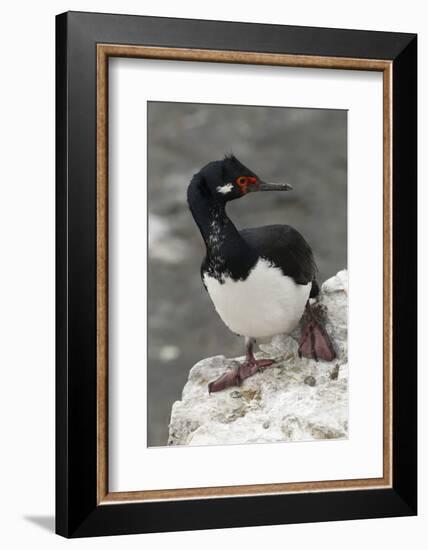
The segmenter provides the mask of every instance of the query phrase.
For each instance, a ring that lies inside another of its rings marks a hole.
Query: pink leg
[[[275,361],[266,359],[256,359],[254,355],[254,346],[255,340],[252,338],[246,338],[246,359],[244,363],[224,373],[224,374],[214,381],[209,383],[208,387],[209,393],[217,392],[232,386],[238,386],[247,378],[253,375],[257,372],[273,365]]]
[[[330,338],[325,329],[322,323],[322,316],[307,303],[303,319],[303,325],[300,337],[298,353],[300,357],[302,356],[316,360],[321,359],[327,361],[335,360],[336,354]]]

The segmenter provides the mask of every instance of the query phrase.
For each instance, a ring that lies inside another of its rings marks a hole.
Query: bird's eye
[[[236,179],[236,183],[240,186],[244,187],[248,185],[249,181],[249,178],[245,176],[241,176]]]

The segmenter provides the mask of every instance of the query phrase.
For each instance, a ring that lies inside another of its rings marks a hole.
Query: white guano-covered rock
[[[277,364],[245,380],[240,387],[231,388],[209,395],[207,387],[209,382],[217,378],[236,361],[242,361],[243,357],[232,360],[217,356],[201,360],[191,370],[180,401],[175,402],[172,406],[168,445],[197,445],[255,443],[348,438],[348,376],[347,353],[347,271],[343,270],[323,284],[318,301],[327,308],[327,318],[326,329],[331,338],[338,357],[332,362],[316,361],[298,357],[298,331],[291,336],[281,335],[275,336],[269,344],[261,345],[257,357],[274,358]]]

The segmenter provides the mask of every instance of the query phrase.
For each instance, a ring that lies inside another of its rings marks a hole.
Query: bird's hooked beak
[[[253,191],[288,191],[293,189],[294,188],[290,185],[285,183],[267,183],[263,181],[260,180],[257,186],[253,186],[256,187]]]

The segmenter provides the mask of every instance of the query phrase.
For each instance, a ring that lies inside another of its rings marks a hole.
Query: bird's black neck
[[[205,244],[207,253],[203,268],[211,275],[220,280],[227,274],[236,280],[245,278],[257,261],[258,257],[254,250],[250,248],[226,213],[225,202],[220,198],[213,197],[210,193],[203,190],[194,178],[188,190],[188,201],[191,212],[199,229]]]

